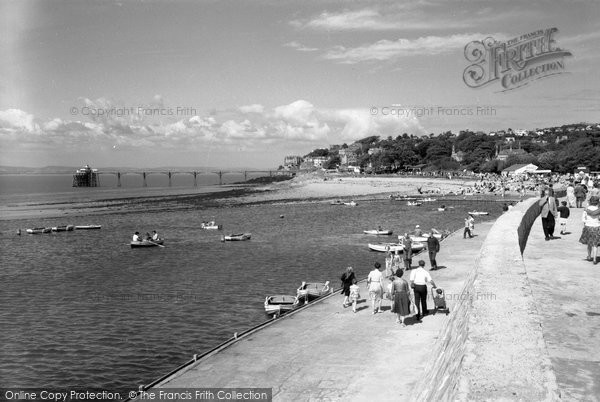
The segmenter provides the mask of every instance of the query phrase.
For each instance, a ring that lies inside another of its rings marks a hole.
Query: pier
[[[278,176],[283,176],[292,177],[296,174],[294,172],[279,170],[271,170],[257,171],[253,170],[235,171],[163,171],[150,170],[146,171],[127,171],[123,172],[117,171],[104,171],[96,173],[99,175],[114,175],[117,179],[117,187],[121,187],[121,178],[126,175],[137,175],[142,177],[142,186],[147,188],[147,177],[151,175],[164,175],[168,176],[168,186],[172,187],[172,177],[176,175],[192,175],[194,180],[194,187],[197,187],[197,178],[201,175],[217,175],[219,179],[219,185],[223,185],[223,178],[228,174],[243,174],[244,178],[244,181],[248,181],[248,176],[254,174],[259,174],[268,175],[269,177]]]
[[[461,230],[442,241],[437,260],[442,269],[431,273],[437,285],[445,290],[450,315],[439,314],[426,316],[421,324],[407,318],[405,329],[395,322],[395,316],[390,313],[389,301],[383,303],[383,313],[372,315],[365,280],[360,281],[361,297],[356,315],[350,308],[342,308],[342,296],[337,292],[286,315],[234,336],[214,349],[192,359],[170,373],[139,389],[151,391],[163,388],[251,387],[272,389],[273,400],[379,400],[383,401],[492,400],[591,400],[600,393],[600,353],[597,349],[600,339],[600,305],[594,289],[600,277],[600,270],[584,260],[586,248],[577,241],[581,232],[580,210],[573,209],[568,225],[571,234],[550,242],[544,241],[534,199],[529,199],[502,215],[497,221],[476,224],[475,239],[463,239]],[[413,265],[419,259],[428,259],[422,254],[413,259]],[[430,297],[427,303],[430,309],[434,306]],[[383,255],[374,255],[381,262]]]

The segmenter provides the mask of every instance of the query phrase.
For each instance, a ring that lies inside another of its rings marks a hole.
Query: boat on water
[[[215,221],[211,221],[209,222],[202,222],[201,225],[201,229],[212,230],[222,230],[223,228],[223,226],[221,225],[217,225]]]
[[[380,252],[385,252],[389,249],[390,252],[403,252],[404,246],[402,242],[398,243],[377,243],[375,244],[369,243],[368,246],[370,250]],[[417,252],[422,250],[426,248],[425,243],[421,242],[412,242],[412,251]]]
[[[329,281],[323,283],[321,282],[303,282],[297,290],[297,299],[304,299],[305,303],[308,303],[308,301],[332,293],[333,290],[330,285]]]
[[[416,201],[408,201],[407,204],[409,206],[421,206],[422,204],[422,202]]]
[[[364,234],[375,235],[392,235],[394,231],[390,230],[383,230],[377,229],[379,230],[364,230],[363,232]]]
[[[278,316],[284,313],[294,310],[300,306],[299,300],[297,296],[287,295],[273,295],[271,296],[267,296],[264,303],[265,312],[270,315]]]
[[[158,239],[160,240],[149,240],[133,241],[132,240],[130,244],[131,248],[155,247],[162,246],[163,246],[164,240],[162,239]]]
[[[489,212],[481,211],[471,211],[473,212],[468,212],[469,215],[475,215],[473,216],[484,215],[489,215]]]
[[[62,225],[64,226],[59,226],[53,227],[50,229],[54,232],[72,231],[76,228],[75,227],[74,225]]]
[[[344,202],[343,204],[347,206],[355,206],[358,204],[354,201],[349,201],[351,202]]]
[[[330,202],[330,205],[344,205],[344,202],[341,200],[334,200]]]
[[[419,201],[426,202],[434,202],[438,200],[430,197],[427,198],[423,198]]]
[[[221,237],[221,241],[241,241],[250,240],[251,238],[251,233],[239,233],[241,234],[236,234],[224,235]]]
[[[100,225],[78,225],[74,226],[75,231],[76,230],[90,230],[101,229],[102,226]]]
[[[437,211],[441,212],[445,212],[446,211],[446,207],[439,207],[438,206]]]
[[[417,200],[417,197],[413,197],[406,195],[391,195],[388,197],[392,200],[407,201]]]
[[[29,234],[35,234],[50,233],[52,230],[52,228],[38,227],[40,228],[30,228],[26,229],[26,232]]]

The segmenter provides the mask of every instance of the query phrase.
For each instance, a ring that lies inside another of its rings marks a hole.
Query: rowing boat
[[[413,242],[426,242],[431,235],[430,233],[424,233],[420,236],[412,235],[409,236],[410,238]],[[440,233],[434,233],[433,236],[439,240],[443,239],[443,235]]]
[[[422,202],[414,201],[408,201],[407,204],[409,206],[418,206],[422,205]]]
[[[474,216],[483,215],[489,215],[489,212],[481,211],[471,211],[473,212],[468,212],[469,215],[476,215]]]
[[[223,226],[222,225],[218,225],[213,221],[209,222],[202,222],[201,225],[201,229],[212,230],[222,230]]]
[[[149,240],[133,241],[132,240],[130,244],[131,248],[155,247],[162,246],[164,242],[163,238],[158,240]]]
[[[52,228],[48,228],[40,227],[38,228],[26,229],[26,232],[29,234],[33,234],[50,233],[52,230]]]
[[[385,252],[389,250],[391,252],[404,252],[404,247],[403,243],[379,243],[373,244],[369,243],[368,246],[370,250],[380,252]],[[417,252],[422,250],[426,247],[425,243],[421,242],[412,242],[412,251]]]
[[[299,300],[297,296],[287,295],[274,295],[272,296],[267,296],[264,303],[265,312],[270,315],[278,316],[284,313],[288,312],[297,308],[300,306]]]
[[[53,227],[50,229],[54,232],[71,231],[73,231],[75,227],[74,225],[62,225],[64,226],[59,226]]]
[[[251,233],[242,233],[240,234],[234,234],[226,235],[222,236],[221,241],[239,241],[250,240],[251,238]]]
[[[364,230],[363,232],[364,234],[375,235],[392,235],[393,231],[391,230]]]
[[[323,296],[327,294],[332,293],[332,289],[329,284],[329,281],[323,283],[319,282],[302,282],[301,286],[297,290],[297,295],[298,299],[304,299],[306,304],[310,300]]]
[[[74,227],[74,229],[79,230],[86,230],[101,229],[102,226],[100,225],[78,225]]]

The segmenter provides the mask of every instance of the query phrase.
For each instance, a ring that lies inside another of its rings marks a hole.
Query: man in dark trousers
[[[434,236],[433,228],[431,234],[427,239],[427,247],[431,266],[431,270],[436,270],[438,269],[436,260],[436,256],[440,249],[440,244],[439,240]]]
[[[416,318],[419,322],[423,316],[428,315],[427,302],[427,298],[428,292],[427,283],[430,283],[435,290],[436,286],[429,273],[424,269],[425,263],[423,260],[419,260],[417,268],[410,273],[410,284],[414,291],[415,303],[417,310]]]

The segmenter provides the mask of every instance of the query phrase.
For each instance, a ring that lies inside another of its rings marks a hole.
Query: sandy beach
[[[462,187],[472,185],[474,181],[430,177],[366,176],[354,176],[318,173],[302,174],[291,180],[267,184],[253,185],[244,184],[221,186],[210,186],[193,189],[185,188],[111,189],[103,190],[93,195],[82,196],[70,194],[57,194],[53,202],[40,201],[11,203],[0,207],[0,220],[21,219],[37,219],[128,212],[138,210],[142,204],[145,210],[169,210],[194,207],[280,202],[313,202],[333,199],[354,200],[384,198],[394,195],[418,195],[420,190],[422,194],[441,195],[459,192]]]

